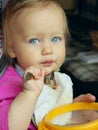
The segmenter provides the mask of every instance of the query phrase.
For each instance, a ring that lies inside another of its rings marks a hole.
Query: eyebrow
[[[38,33],[37,31],[37,33],[33,33],[29,35],[24,35],[25,38],[31,37],[34,36],[34,37],[39,36],[47,34],[42,32]],[[63,32],[53,32],[49,34],[52,36],[53,35],[65,35],[65,33]]]
[[[64,35],[64,32],[53,32],[50,34],[54,35],[52,34],[59,34]]]

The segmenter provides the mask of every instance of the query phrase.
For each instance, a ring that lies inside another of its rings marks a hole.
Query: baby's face
[[[32,8],[26,9],[25,9],[23,13],[22,13],[14,19],[13,24],[12,34],[14,55],[17,59],[19,65],[25,70],[27,67],[35,65],[39,67],[43,67],[44,69],[50,73],[51,71],[55,71],[56,70],[61,66],[65,59],[65,36],[64,38],[65,32],[65,24],[66,24],[64,20],[63,15],[60,10],[56,7],[55,8],[51,7],[48,7],[44,9],[39,9],[37,10]]]

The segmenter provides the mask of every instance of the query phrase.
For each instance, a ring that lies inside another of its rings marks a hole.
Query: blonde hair
[[[68,29],[67,24],[65,13],[62,8],[58,1],[56,0],[9,0],[6,7],[5,7],[3,15],[3,23],[2,21],[3,25],[3,36],[4,44],[3,48],[4,50],[4,54],[8,55],[7,52],[7,48],[8,46],[11,42],[11,21],[14,16],[18,13],[20,13],[24,10],[23,9],[32,7],[34,8],[38,7],[36,8],[43,8],[51,5],[55,5],[55,6],[59,7],[59,8],[61,11],[64,17],[66,29],[65,27],[65,36],[66,42],[69,34],[69,33]]]

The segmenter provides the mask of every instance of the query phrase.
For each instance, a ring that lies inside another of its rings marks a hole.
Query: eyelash
[[[53,37],[51,40],[51,42],[53,40],[57,40],[52,42],[54,42],[58,43],[61,39],[60,37]]]
[[[37,38],[33,38],[28,42],[32,44],[39,44],[40,42],[41,41]],[[33,43],[32,42],[33,40]],[[36,41],[37,41],[37,42],[36,43]]]
[[[40,40],[37,38],[33,38],[29,40],[29,43],[34,44],[40,44]],[[61,40],[61,38],[59,37],[53,37],[51,40],[51,42],[55,43],[59,43]]]

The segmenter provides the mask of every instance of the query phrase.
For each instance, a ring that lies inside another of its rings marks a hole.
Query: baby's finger
[[[34,78],[35,77],[31,74],[33,73],[28,72],[24,74],[23,77],[23,81],[25,82]]]
[[[96,98],[94,95],[90,94],[86,94],[84,98],[86,102],[93,102],[97,99]]]
[[[42,75],[43,77],[44,73],[43,71],[42,73],[42,69],[35,67],[30,67],[26,70],[25,71],[23,76],[23,80],[24,82],[28,80],[34,79],[35,80],[41,78]]]
[[[93,102],[97,99],[96,98],[94,95],[87,93],[89,94],[82,94],[74,99],[74,102]]]

